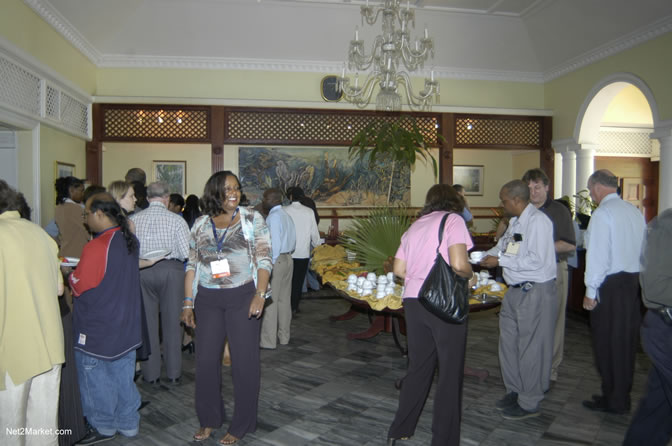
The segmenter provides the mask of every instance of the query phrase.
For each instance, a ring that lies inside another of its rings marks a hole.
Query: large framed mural
[[[275,186],[283,191],[292,186],[298,186],[320,206],[336,207],[345,206],[351,207],[362,206],[410,205],[410,168],[382,159],[373,166],[369,165],[368,156],[361,160],[357,157],[349,159],[347,147],[330,148],[306,147],[297,148],[275,147],[239,147],[239,175],[244,193],[252,205],[259,203],[264,190]]]

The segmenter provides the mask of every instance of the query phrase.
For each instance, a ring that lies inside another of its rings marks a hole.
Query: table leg
[[[354,305],[351,305],[349,310],[346,312],[340,315],[335,316],[331,316],[329,317],[330,321],[341,321],[348,320],[353,318],[359,314],[361,314],[361,311],[358,311]]]
[[[392,330],[392,321],[390,320],[391,316],[386,314],[378,314],[374,316],[373,321],[367,330],[358,333],[348,333],[347,338],[350,339],[369,339],[375,336],[382,331],[388,333]]]

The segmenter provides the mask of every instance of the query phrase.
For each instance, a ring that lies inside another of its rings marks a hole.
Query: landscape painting
[[[368,156],[361,160],[357,157],[350,159],[347,148],[309,148],[239,147],[239,175],[244,193],[252,205],[259,203],[264,190],[275,186],[283,191],[292,186],[298,186],[321,207],[358,206],[364,207],[394,205],[410,205],[410,170],[408,166],[400,166],[390,160],[382,160],[370,167]]]

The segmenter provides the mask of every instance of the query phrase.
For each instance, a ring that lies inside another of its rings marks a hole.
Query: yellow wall
[[[200,197],[203,192],[204,186],[211,173],[211,146],[207,144],[160,144],[138,143],[105,143],[103,147],[103,186],[107,187],[112,181],[123,180],[128,169],[135,167],[140,167],[147,173],[147,183],[154,181],[153,170],[153,161],[186,161],[187,170],[186,181],[186,195],[194,194]]]
[[[293,107],[292,103],[298,101],[313,101],[322,102],[319,85],[325,73],[299,73],[262,71],[158,69],[99,68],[97,72],[97,97],[124,97],[162,98],[215,99],[245,99],[287,101],[287,107]],[[477,81],[441,79],[441,105],[487,107],[540,109],[544,107],[543,85],[527,83]],[[413,87],[418,91],[422,86],[418,85]]]
[[[619,93],[615,96],[609,105],[602,119],[602,123],[608,123],[636,125],[653,125],[653,120],[650,105],[641,91],[633,85],[628,85]]]
[[[20,0],[1,0],[0,13],[0,35],[48,66],[89,94],[94,94],[96,86],[96,66],[68,42],[64,38]]]
[[[75,165],[75,176],[84,179],[86,175],[85,141],[81,139],[43,125],[40,126],[40,140],[41,200],[41,221],[42,225],[46,225],[53,217],[55,204],[55,191],[54,187],[55,175],[55,165],[56,161],[62,162]]]
[[[527,170],[540,167],[540,155],[539,151],[530,151],[528,152],[516,152],[512,153],[512,179],[521,179]]]
[[[672,88],[669,83],[672,76],[672,58],[667,56],[672,53],[672,33],[668,33],[662,36],[620,53],[582,68],[545,84],[545,107],[554,111],[553,122],[554,126],[553,131],[554,139],[572,138],[578,113],[582,104],[586,100],[591,89],[608,76],[617,73],[631,73],[642,79],[652,91],[659,108],[659,119],[664,120],[672,120]]]
[[[33,132],[29,130],[16,132],[17,142],[18,186],[18,190],[23,193],[30,207],[35,210],[34,190],[33,159]],[[33,217],[33,221],[37,220]]]

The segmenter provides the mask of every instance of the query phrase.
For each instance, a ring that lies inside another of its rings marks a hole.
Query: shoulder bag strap
[[[438,234],[438,239],[439,241],[436,252],[438,256],[440,248],[440,247],[442,243],[444,229],[446,221],[451,212],[447,212],[443,217],[441,221]]]

